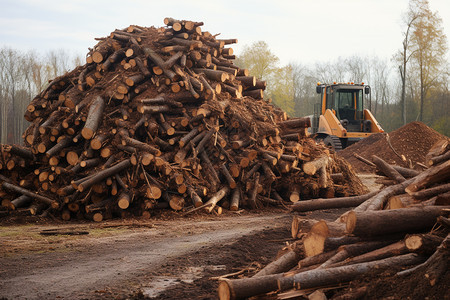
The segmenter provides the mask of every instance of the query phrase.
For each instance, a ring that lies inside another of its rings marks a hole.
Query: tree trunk
[[[309,175],[313,175],[322,167],[327,166],[330,160],[330,157],[327,155],[322,155],[322,156],[312,161],[308,162],[307,162],[303,165],[303,169],[305,173]]]
[[[410,194],[431,185],[432,184],[440,182],[444,182],[450,179],[450,159],[444,163],[428,169],[424,171],[419,175],[415,177],[413,182],[404,189],[409,194]]]
[[[326,269],[320,269],[303,272],[290,277],[282,277],[278,278],[278,286],[279,290],[285,290],[293,288],[298,289],[311,289],[319,287],[323,287],[336,285],[352,281],[362,275],[369,273],[374,274],[375,272],[379,273],[389,268],[416,264],[422,261],[422,258],[413,253],[371,262],[356,264],[334,268]]]
[[[337,263],[332,264],[329,268],[337,267],[359,263],[369,262],[395,256],[406,254],[408,250],[405,245],[404,240],[397,242],[381,248],[362,254],[353,257]]]
[[[85,125],[81,132],[83,137],[87,140],[91,139],[94,135],[97,129],[101,123],[103,118],[103,111],[105,106],[105,102],[103,98],[99,96],[97,96],[92,102],[89,110]]]
[[[418,200],[422,200],[430,198],[434,196],[442,194],[447,192],[450,191],[450,182],[446,184],[440,185],[432,188],[426,189],[416,192],[412,192],[410,195],[416,199]]]
[[[442,237],[430,234],[416,234],[414,235],[410,235],[405,238],[405,245],[409,251],[423,255],[432,255],[435,251],[438,246],[442,243],[443,239]]]
[[[99,172],[87,180],[81,183],[77,186],[78,191],[82,192],[84,191],[95,184],[128,168],[132,165],[130,159],[127,159],[111,167],[103,170]]]
[[[300,255],[294,251],[290,250],[280,257],[266,266],[253,276],[254,277],[258,277],[267,275],[283,273],[288,271],[297,265],[298,261],[301,259],[301,255]]]
[[[5,182],[1,183],[0,188],[4,189],[24,195],[25,195],[35,200],[46,204],[52,206],[50,207],[55,208],[55,209],[59,207],[59,203],[56,201],[40,195],[23,188],[17,186],[13,184],[9,183],[5,181]]]
[[[346,231],[357,236],[370,236],[379,235],[430,229],[435,223],[438,216],[442,213],[443,209],[448,208],[444,206],[428,206],[420,208],[417,207],[389,210],[358,212],[351,211],[347,217],[346,227]]]
[[[376,155],[372,155],[372,161],[376,164],[377,168],[387,176],[392,179],[396,181],[398,183],[405,181],[405,178],[394,168]]]
[[[340,208],[351,207],[355,207],[374,196],[379,192],[375,191],[364,195],[348,197],[321,199],[306,200],[298,202],[289,207],[291,211],[303,212],[323,209]]]

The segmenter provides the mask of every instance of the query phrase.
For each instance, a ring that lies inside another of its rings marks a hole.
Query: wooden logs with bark
[[[286,113],[263,99],[265,84],[234,64],[232,60],[233,50],[223,45],[236,42],[236,39],[217,39],[214,35],[202,33],[200,22],[169,19],[165,28],[131,26],[132,30],[115,30],[109,36],[100,39],[88,54],[85,64],[51,81],[46,89],[32,100],[27,108],[26,119],[32,123],[24,134],[26,147],[3,145],[0,157],[0,173],[11,180],[7,182],[30,192],[31,201],[14,201],[26,192],[15,188],[11,193],[6,183],[0,191],[11,214],[17,213],[12,202],[29,206],[44,203],[47,214],[68,219],[83,217],[96,221],[128,214],[149,216],[152,209],[169,208],[176,210],[188,210],[191,204],[198,208],[207,203],[207,211],[217,213],[223,206],[233,210],[283,205],[290,195],[289,186],[296,186],[296,199],[310,199],[325,195],[325,190],[340,190],[343,194],[356,194],[353,188],[331,180],[330,172],[344,173],[323,146],[312,143],[301,133],[311,122],[307,118],[287,119]],[[298,132],[290,141],[280,138],[282,130]],[[318,169],[307,174],[302,171],[306,162]],[[38,195],[55,201],[40,201]],[[357,181],[355,174],[350,174],[350,179]]]
[[[365,212],[356,212],[352,211],[348,214],[346,224],[346,232],[359,236],[368,236],[388,234],[403,232],[410,232],[430,229],[436,221],[436,218],[441,215],[444,209],[450,207],[436,206],[427,206],[423,207],[416,207],[400,209],[374,211],[370,210]]]

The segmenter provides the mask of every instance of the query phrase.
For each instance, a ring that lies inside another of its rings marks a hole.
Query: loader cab
[[[326,110],[329,109],[333,112],[344,128],[349,132],[363,132],[371,129],[364,122],[364,97],[370,93],[370,87],[362,84],[333,84],[331,85],[318,85],[316,91],[321,95],[320,108],[320,114],[324,115]]]
[[[330,146],[337,151],[357,142],[362,139],[376,133],[385,132],[370,111],[370,109],[365,109],[364,104],[368,99],[370,104],[370,87],[364,84],[344,83],[322,84],[319,83],[316,88],[316,92],[320,95],[320,100],[314,105],[314,113],[311,117],[311,127],[308,129],[309,133],[314,134],[314,138],[319,141],[323,141],[325,145]]]

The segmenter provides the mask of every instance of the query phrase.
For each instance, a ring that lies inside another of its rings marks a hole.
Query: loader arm
[[[346,137],[347,135],[347,130],[342,126],[340,122],[337,118],[332,110],[328,109],[326,109],[324,114],[319,118],[319,124],[318,133],[337,136],[338,137]]]

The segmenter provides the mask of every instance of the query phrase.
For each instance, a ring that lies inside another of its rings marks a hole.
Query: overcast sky
[[[116,28],[124,28],[131,24],[160,27],[164,25],[163,19],[168,16],[176,18],[204,22],[203,30],[214,34],[221,33],[220,38],[237,38],[240,42],[232,47],[238,55],[243,46],[261,40],[266,41],[273,53],[279,57],[282,64],[297,62],[306,64],[321,61],[330,61],[351,55],[376,56],[389,59],[401,46],[403,28],[401,22],[401,16],[407,10],[408,0],[250,0],[220,0],[157,0],[120,0],[0,0],[0,47],[7,46],[24,51],[34,49],[42,53],[54,49],[64,49],[83,56],[87,53],[88,49],[97,43],[93,38],[106,36]],[[429,0],[431,9],[438,12],[442,19],[446,36],[450,38],[450,0]]]

